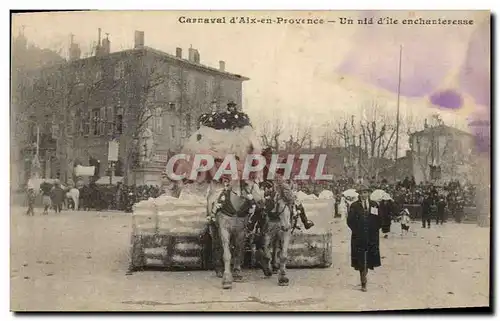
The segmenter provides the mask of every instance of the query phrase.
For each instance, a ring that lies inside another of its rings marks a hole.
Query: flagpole
[[[400,100],[401,80],[401,75],[402,55],[402,45],[400,45],[399,61],[398,76],[397,102],[396,128],[395,155],[395,164],[397,163],[399,144],[399,132],[400,112]],[[398,171],[394,171],[395,175],[397,175],[396,172]]]

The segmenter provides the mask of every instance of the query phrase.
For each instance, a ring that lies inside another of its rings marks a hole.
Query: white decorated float
[[[208,254],[211,250],[210,240],[207,236],[207,181],[183,183],[179,198],[168,195],[164,195],[134,204],[133,212],[130,271],[149,267],[158,267],[170,269],[208,269],[212,266]],[[182,151],[183,154],[208,154],[219,160],[230,154],[236,155],[243,160],[248,153],[261,154],[261,149],[259,140],[245,113],[228,109],[228,112],[205,114],[200,117],[200,127],[187,141]],[[332,234],[329,227],[324,224],[318,224],[309,230],[297,230],[293,232],[289,253],[289,267],[327,267],[332,265]],[[313,220],[326,215],[332,215],[329,205],[331,201],[329,196],[323,195],[322,199],[299,192],[297,196],[304,206],[308,216]],[[173,170],[177,173],[183,170],[188,173],[193,163],[185,162]],[[261,177],[259,172],[257,178]]]

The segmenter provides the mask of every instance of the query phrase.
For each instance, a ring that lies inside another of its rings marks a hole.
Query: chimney
[[[95,50],[95,54],[96,56],[100,56],[101,54],[101,28],[98,28],[98,37],[97,44]]]
[[[178,58],[182,58],[182,48],[177,47],[176,50],[176,57]]]
[[[80,59],[81,55],[81,51],[79,45],[75,43],[74,44],[73,38],[74,40],[74,35],[72,34],[70,34],[70,41],[69,56],[69,60],[71,61]]]
[[[77,60],[81,58],[81,50],[78,44],[71,44],[70,49],[69,56],[70,61]]]
[[[134,48],[138,49],[139,48],[144,48],[144,31],[137,31],[136,29],[135,34],[135,39]]]
[[[223,72],[225,72],[225,61],[221,61],[223,60],[219,61],[219,70]]]
[[[194,62],[194,57],[195,49],[191,47],[188,50],[188,60],[192,62]]]
[[[110,34],[106,33],[106,38],[102,40],[102,54],[105,55],[109,54],[110,52],[110,44],[109,35]]]
[[[200,62],[200,55],[198,51],[198,50],[195,49],[194,56],[194,62],[199,64]]]

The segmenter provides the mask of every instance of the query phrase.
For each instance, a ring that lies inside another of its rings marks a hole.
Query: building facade
[[[473,166],[476,156],[474,142],[474,136],[470,134],[449,126],[441,125],[426,128],[420,131],[412,133],[409,138],[411,152],[406,155],[412,159],[406,163],[411,167],[411,171],[417,183],[422,182],[429,182],[444,183],[453,180],[457,180],[463,182],[472,180],[473,176]]]
[[[215,108],[223,108],[230,101],[234,101],[241,109],[242,97],[242,84],[247,78],[225,71],[225,63],[221,61],[218,70],[201,64],[199,51],[189,47],[187,58],[182,57],[182,49],[177,48],[174,56],[144,45],[144,32],[136,32],[134,49],[110,53],[111,44],[108,38],[100,40],[100,31],[98,44],[92,57],[80,59],[80,50],[76,44],[70,44],[70,61],[42,68],[27,77],[22,101],[27,114],[32,118],[31,134],[37,129],[53,145],[40,155],[43,177],[58,177],[64,180],[72,178],[74,165],[97,165],[100,177],[108,174],[108,146],[110,141],[119,141],[118,161],[114,165],[114,175],[131,177],[130,173],[140,158],[140,136],[147,128],[153,135],[155,159],[165,159],[168,154],[178,151],[187,137],[197,129],[198,116]],[[32,146],[34,138],[32,134],[29,140]]]
[[[25,96],[29,87],[29,76],[35,70],[66,61],[59,54],[51,50],[46,49],[42,49],[28,42],[22,31],[12,40],[11,51],[12,55],[11,64],[11,95],[10,118],[11,129],[10,144],[10,176],[11,186],[15,189],[21,186],[25,180],[26,173],[30,172],[34,155],[36,152],[35,141],[36,143],[36,130],[30,131],[30,129],[34,129],[32,125],[33,119],[26,112],[26,101]],[[53,143],[50,136],[46,135],[43,132],[39,134],[39,139],[41,147],[50,148],[54,148]],[[44,149],[39,151],[44,154]]]

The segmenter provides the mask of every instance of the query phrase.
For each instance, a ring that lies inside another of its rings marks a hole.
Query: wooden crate
[[[132,235],[131,266],[131,270],[137,270],[150,267],[155,268],[191,270],[205,269],[205,264],[203,260],[204,246],[203,242],[201,238],[203,230],[194,229],[181,233],[148,233],[144,231],[140,234]]]
[[[130,270],[136,270],[151,267],[170,269],[177,269],[190,270],[203,269],[205,265],[203,258],[204,248],[202,237],[204,233],[206,220],[203,207],[197,204],[176,207],[155,204],[155,206],[134,208],[133,221],[133,229],[131,239],[131,255]]]
[[[309,232],[300,232],[294,232],[289,246],[287,268],[327,268],[331,266],[333,262],[332,247],[332,232],[322,232],[316,231],[315,233]],[[245,266],[252,268],[260,268],[260,256],[263,254],[258,250],[254,248],[248,250],[245,256]]]
[[[287,266],[290,268],[326,268],[331,266],[333,262],[332,253],[332,234],[330,230],[325,232],[312,230],[311,232],[307,231],[297,231],[292,235],[288,253],[288,261]]]

